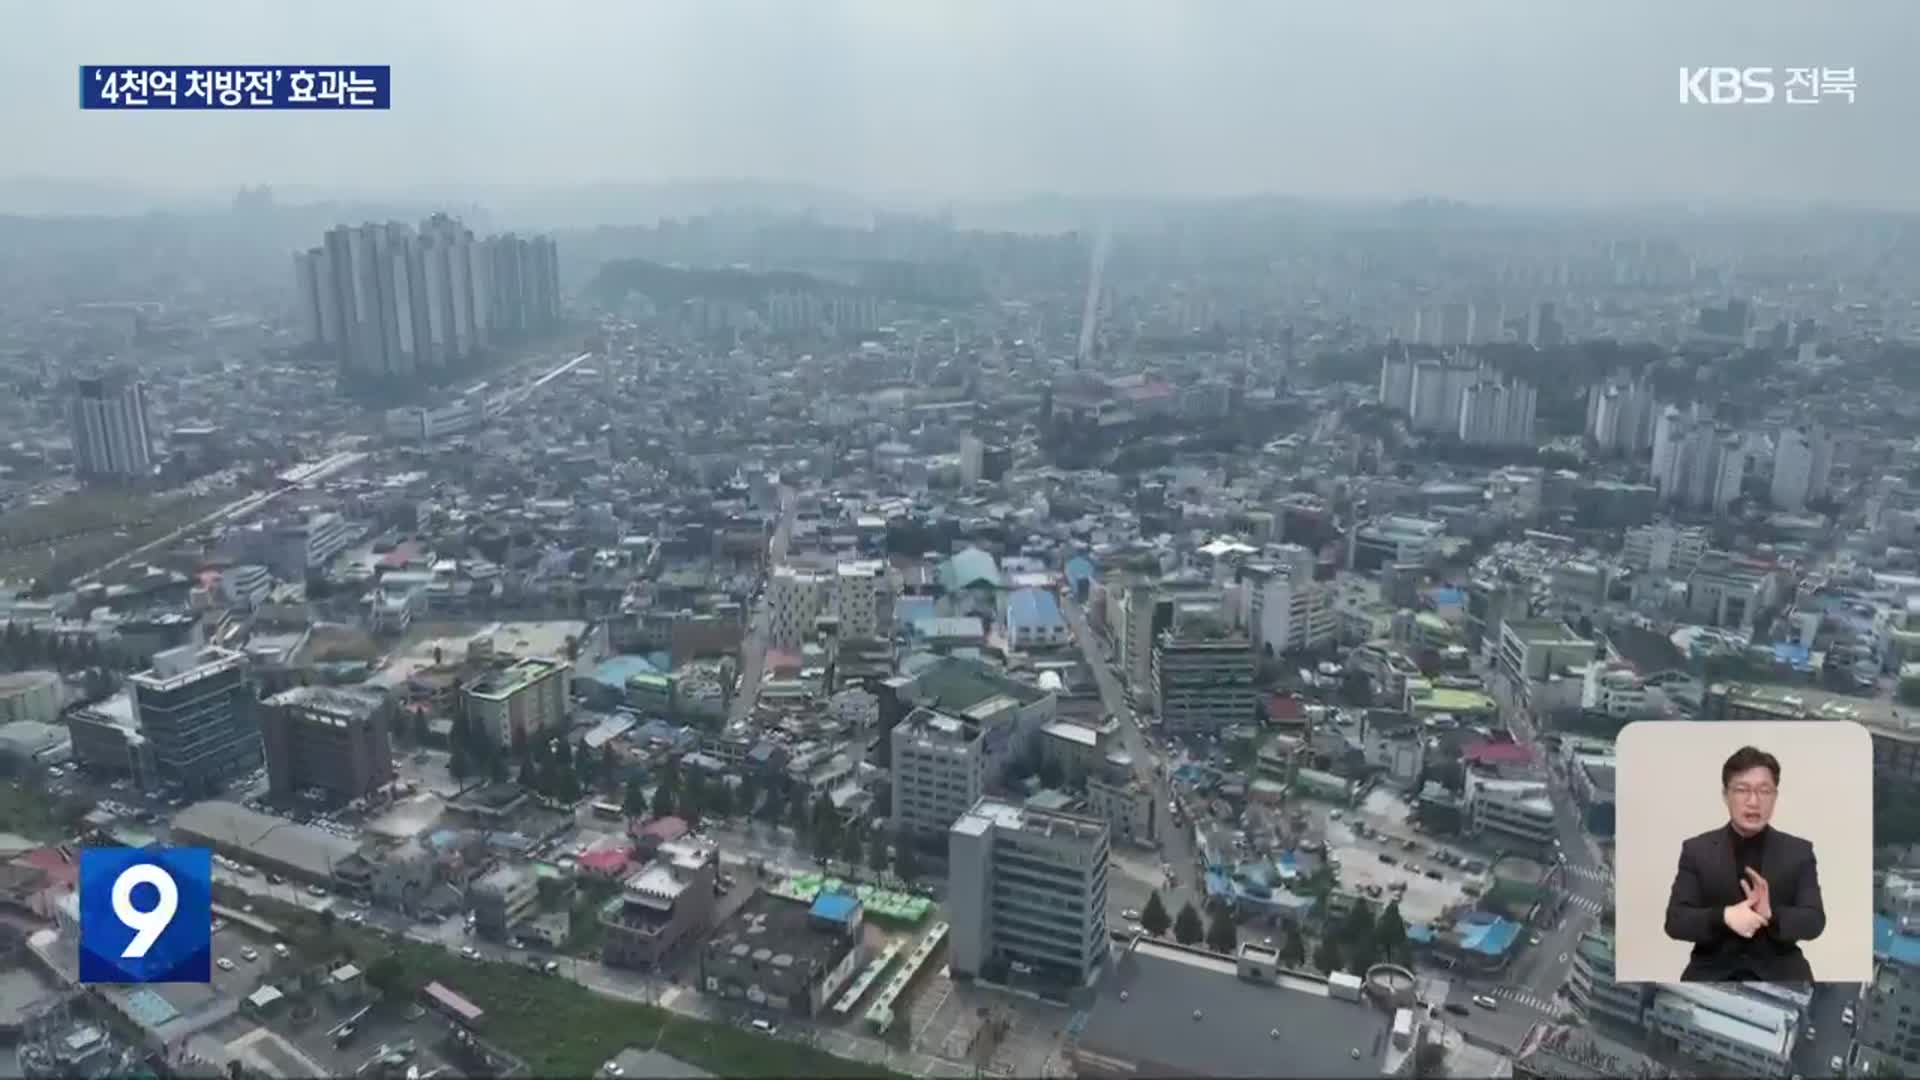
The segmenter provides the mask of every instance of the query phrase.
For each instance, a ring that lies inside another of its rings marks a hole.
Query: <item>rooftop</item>
[[[1176,1072],[1202,1077],[1377,1077],[1383,1069],[1379,1048],[1388,1032],[1388,1019],[1367,1005],[1331,998],[1322,984],[1300,979],[1297,985],[1266,985],[1240,980],[1234,961],[1137,938],[1121,955],[1110,977],[1104,980],[1076,1043],[1080,1053],[1122,1060],[1143,1074]]]
[[[711,935],[704,948],[708,961],[731,959],[779,968],[810,968],[817,972],[831,967],[850,946],[847,938],[822,929],[814,920],[809,906],[762,891],[755,894]]]

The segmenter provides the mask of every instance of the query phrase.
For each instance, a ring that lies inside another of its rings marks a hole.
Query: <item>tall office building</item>
[[[297,687],[265,700],[261,712],[261,732],[272,793],[276,800],[286,800],[307,789],[322,789],[337,802],[347,802],[372,792],[394,778],[388,720],[390,707],[384,696],[334,688]]]
[[[260,765],[262,750],[255,709],[256,701],[244,654],[223,648],[184,646],[157,653],[151,668],[129,677],[139,732],[146,737],[159,778],[195,794],[209,794],[223,782]]]
[[[552,238],[505,235],[479,240],[455,218],[436,213],[415,230],[401,223],[340,226],[328,231],[321,246],[294,255],[297,308],[309,341],[335,356],[343,374],[364,379],[399,378],[457,368],[499,338],[551,332],[560,326],[557,250]]]
[[[953,823],[949,832],[949,881],[947,908],[951,926],[949,968],[955,978],[970,979],[1015,965],[1073,985],[1088,985],[1102,969],[1109,945],[1106,923],[1109,829],[1104,820],[1017,806],[985,797]]]
[[[150,475],[153,467],[149,430],[150,419],[143,382],[113,383],[101,378],[80,379],[69,405],[75,468],[85,478],[136,478]]]

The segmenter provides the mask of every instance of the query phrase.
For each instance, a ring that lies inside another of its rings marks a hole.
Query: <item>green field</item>
[[[350,951],[363,968],[388,953],[399,959],[410,999],[429,982],[437,981],[465,997],[485,1012],[477,1033],[487,1041],[520,1058],[535,1076],[586,1076],[627,1047],[654,1048],[719,1075],[729,1077],[888,1077],[898,1075],[876,1065],[841,1059],[818,1050],[735,1027],[681,1016],[668,1010],[598,995],[567,979],[537,973],[517,965],[468,961],[442,948],[388,939],[339,924],[329,928],[312,914],[255,897],[250,899],[263,916],[287,929],[305,956]]]
[[[82,574],[167,534],[239,497],[233,491],[197,496],[85,491],[69,495],[49,504],[10,510],[0,522],[0,580],[34,580],[52,572],[57,579]]]

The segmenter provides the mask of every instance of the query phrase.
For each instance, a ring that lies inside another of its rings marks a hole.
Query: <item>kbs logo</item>
[[[1784,78],[1780,78],[1773,67],[1684,67],[1679,70],[1679,101],[1683,104],[1730,105],[1767,105],[1779,101],[1799,105],[1819,104],[1825,98],[1839,98],[1852,104],[1855,93],[1855,73],[1853,68],[1786,68]]]
[[[83,848],[80,865],[80,979],[85,983],[209,982],[211,963],[211,852],[204,848],[139,849],[135,848]]]

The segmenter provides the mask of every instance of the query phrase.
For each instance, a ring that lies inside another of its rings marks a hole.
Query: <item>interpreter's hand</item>
[[[1771,922],[1770,892],[1768,883],[1758,871],[1752,868],[1746,868],[1746,879],[1740,883],[1746,898],[1746,904],[1763,919],[1763,924]]]
[[[1723,912],[1723,920],[1727,926],[1742,938],[1752,938],[1768,921],[1750,906],[1750,902],[1744,901],[1726,907]]]

